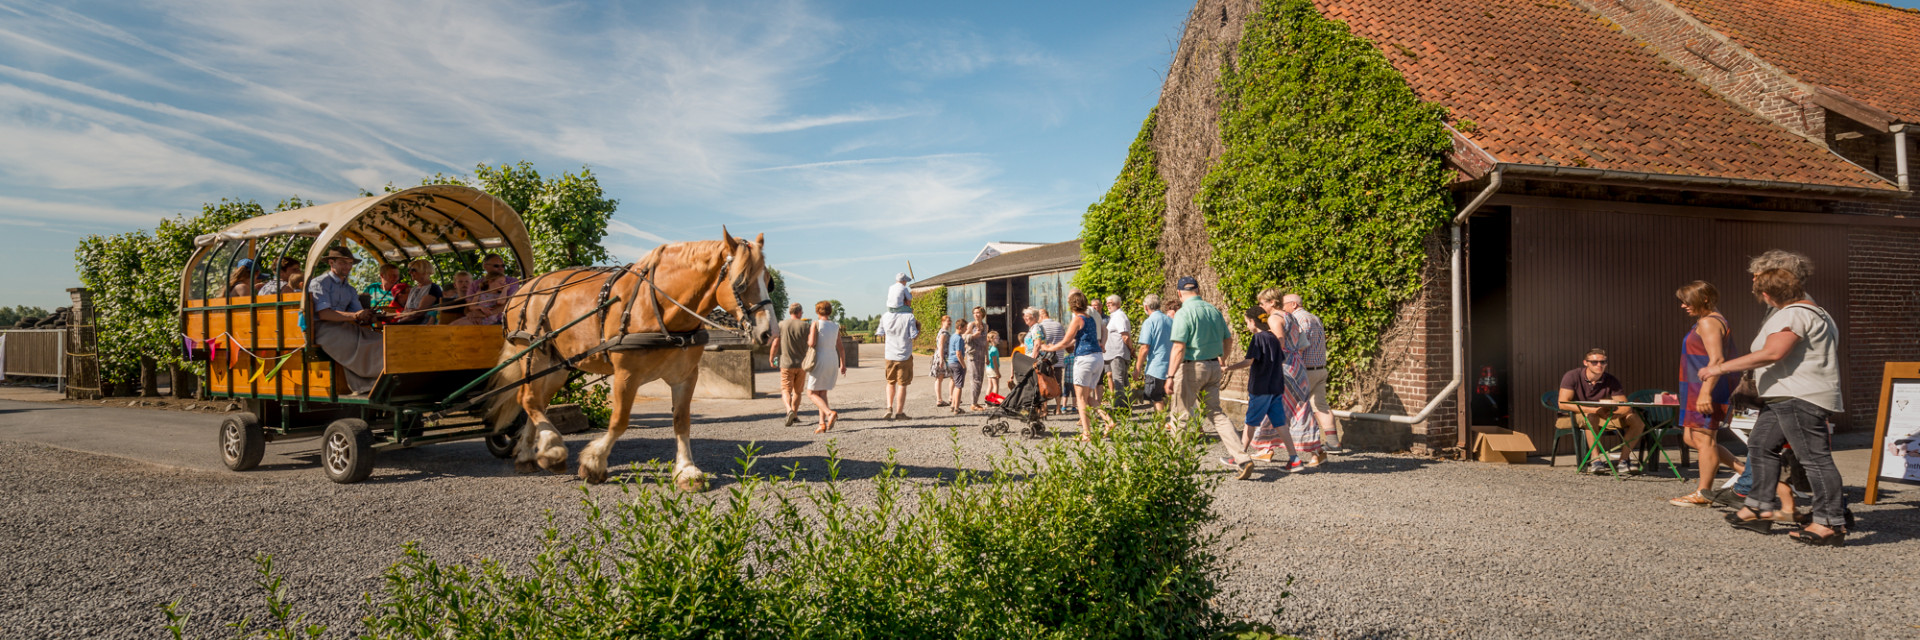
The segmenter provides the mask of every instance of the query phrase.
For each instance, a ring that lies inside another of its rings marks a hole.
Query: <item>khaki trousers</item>
[[[1223,374],[1220,362],[1216,359],[1205,361],[1186,361],[1175,369],[1172,382],[1176,390],[1174,413],[1177,420],[1201,411],[1203,420],[1211,424],[1220,438],[1223,446],[1236,464],[1251,460],[1243,445],[1240,428],[1235,427],[1222,408],[1220,399]]]

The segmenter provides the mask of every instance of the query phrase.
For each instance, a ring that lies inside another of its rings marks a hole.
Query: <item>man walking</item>
[[[1161,312],[1161,300],[1157,294],[1150,294],[1143,300],[1143,309],[1146,314],[1139,333],[1139,344],[1135,367],[1144,375],[1143,396],[1152,403],[1156,411],[1164,409],[1168,390],[1168,368],[1172,344],[1171,339],[1172,319],[1166,314]]]
[[[885,338],[885,348],[883,358],[885,362],[884,374],[887,385],[887,393],[885,419],[890,420],[908,419],[905,409],[907,389],[913,378],[911,368],[913,364],[912,345],[920,332],[917,319],[909,312],[890,312],[882,317],[880,325],[876,329],[876,335]]]
[[[1122,307],[1122,299],[1117,295],[1108,295],[1105,300],[1106,308],[1109,314],[1106,324],[1107,337],[1104,347],[1105,369],[1108,373],[1109,390],[1117,394],[1125,393],[1129,386],[1128,374],[1129,370],[1131,328],[1129,320]],[[1115,395],[1119,402],[1131,404],[1131,399]]]
[[[1321,433],[1324,448],[1316,454],[1316,464],[1324,461],[1326,452],[1344,453],[1339,444],[1337,425],[1329,404],[1326,391],[1328,378],[1325,328],[1321,319],[1304,308],[1303,299],[1300,295],[1290,293],[1283,297],[1281,311],[1292,315],[1300,329],[1300,335],[1306,343],[1302,355],[1303,363],[1306,369],[1310,408]]]
[[[782,320],[769,346],[769,353],[773,355],[780,373],[780,387],[782,400],[787,412],[786,426],[794,426],[799,420],[797,415],[804,390],[806,372],[802,366],[808,346],[809,326],[803,315],[803,306],[795,302],[788,307],[789,317]]]
[[[1190,277],[1181,277],[1175,286],[1183,304],[1172,322],[1170,361],[1177,366],[1173,379],[1177,394],[1176,414],[1190,414],[1203,410],[1204,420],[1212,424],[1229,456],[1228,460],[1236,466],[1239,479],[1246,479],[1252,474],[1253,460],[1245,451],[1240,432],[1222,410],[1220,395],[1223,378],[1220,358],[1231,346],[1232,334],[1221,312],[1211,304],[1199,298],[1197,279]]]

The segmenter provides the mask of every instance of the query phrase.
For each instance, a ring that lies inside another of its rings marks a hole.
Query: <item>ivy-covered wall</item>
[[[920,336],[916,341],[916,348],[923,349],[932,345],[934,335],[939,331],[940,317],[947,314],[947,290],[944,286],[914,295],[911,304],[915,317],[920,325]]]
[[[1166,206],[1167,183],[1161,177],[1153,143],[1158,110],[1149,113],[1128,153],[1119,175],[1104,197],[1089,207],[1083,219],[1081,251],[1083,262],[1073,283],[1093,300],[1116,294],[1124,298],[1124,309],[1134,309],[1145,295],[1161,292],[1166,286],[1160,243]]]
[[[1300,294],[1327,324],[1332,388],[1335,392],[1368,364],[1401,304],[1420,292],[1425,237],[1447,221],[1452,212],[1443,160],[1450,147],[1439,106],[1421,102],[1373,44],[1350,33],[1344,24],[1324,17],[1309,0],[1261,0],[1219,76],[1221,155],[1208,171],[1195,201],[1204,217],[1211,260],[1226,307],[1250,306],[1261,289],[1276,286]]]

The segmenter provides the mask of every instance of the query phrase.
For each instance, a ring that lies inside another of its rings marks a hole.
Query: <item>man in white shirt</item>
[[[909,419],[904,410],[908,386],[912,382],[913,344],[920,332],[917,319],[910,313],[889,312],[882,317],[881,323],[876,329],[876,335],[885,338],[885,378],[887,382],[887,408],[885,416],[886,420]]]
[[[1122,307],[1122,299],[1116,295],[1108,295],[1105,300],[1106,308],[1109,314],[1106,324],[1106,334],[1103,356],[1105,360],[1106,369],[1110,374],[1108,378],[1109,389],[1117,393],[1128,389],[1129,381],[1126,377],[1130,370],[1130,349],[1131,327],[1130,322]]]

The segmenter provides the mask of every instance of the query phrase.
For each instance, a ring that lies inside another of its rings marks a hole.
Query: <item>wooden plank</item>
[[[384,339],[385,374],[486,369],[498,363],[504,341],[504,331],[502,326],[390,325],[383,329]]]

